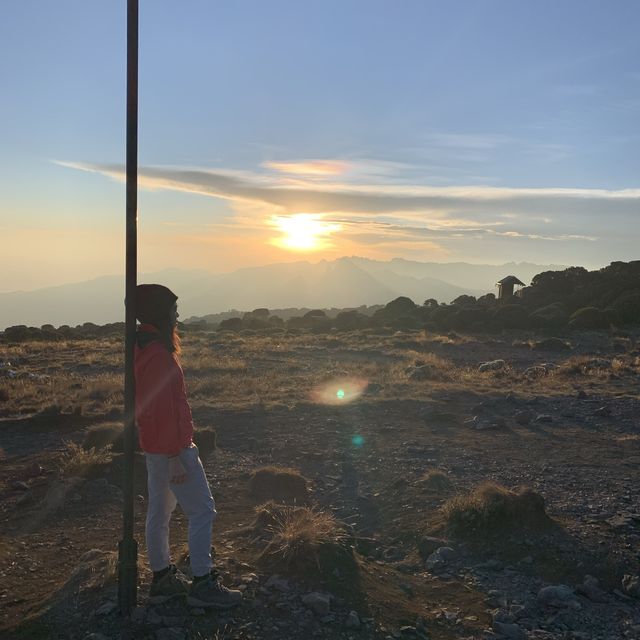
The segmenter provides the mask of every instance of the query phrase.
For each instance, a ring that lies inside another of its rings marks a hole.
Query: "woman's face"
[[[170,323],[172,327],[176,326],[179,315],[179,314],[177,310],[177,303],[175,303],[171,309],[169,313]]]

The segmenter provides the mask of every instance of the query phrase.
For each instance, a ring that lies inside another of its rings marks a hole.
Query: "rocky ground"
[[[121,526],[122,494],[118,475],[104,459],[74,476],[61,463],[71,443],[81,443],[88,427],[119,418],[120,397],[105,388],[107,377],[118,371],[118,361],[83,360],[92,349],[105,354],[116,345],[0,345],[0,445],[4,455],[0,469],[0,632],[3,638],[145,638],[161,640],[195,638],[477,638],[610,640],[640,637],[640,485],[637,472],[640,456],[638,376],[640,357],[635,334],[571,334],[545,344],[543,335],[433,336],[420,333],[380,335],[365,333],[326,335],[185,334],[183,359],[196,425],[216,427],[219,447],[205,465],[219,511],[214,538],[216,562],[227,585],[244,590],[243,606],[220,614],[191,609],[182,601],[153,606],[147,600],[149,574],[144,557],[144,481],[138,477],[136,489],[136,537],[140,544],[139,604],[129,619],[118,615],[114,567]],[[337,563],[315,573],[281,570],[265,563],[256,537],[246,536],[257,506],[249,490],[250,473],[267,464],[295,468],[308,480],[311,504],[336,516],[344,529],[354,566]],[[484,532],[455,532],[446,518],[446,505],[488,480],[510,489],[526,486],[543,496],[550,521],[539,527],[523,522]],[[172,525],[173,551],[186,571],[186,520],[176,511]],[[56,407],[37,406],[48,390],[56,395]],[[91,390],[83,407],[73,406],[83,390]]]

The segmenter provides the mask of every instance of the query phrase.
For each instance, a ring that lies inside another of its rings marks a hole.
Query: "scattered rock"
[[[357,629],[361,627],[361,622],[357,612],[352,610],[348,615],[345,624],[346,627],[350,629]]]
[[[114,612],[117,608],[117,603],[109,601],[105,603],[100,607],[95,612],[97,616],[105,616],[110,614]]]
[[[168,628],[163,628],[159,629],[155,632],[155,636],[157,640],[186,640],[186,636],[185,631],[179,628],[173,627]]]
[[[418,366],[414,368],[410,368],[407,373],[410,380],[426,380],[434,378],[434,369],[431,365],[425,364],[424,365]]]
[[[286,592],[290,591],[291,587],[287,579],[275,574],[269,578],[265,584],[266,587],[277,590],[282,592]]]
[[[425,568],[428,570],[438,569],[447,565],[456,555],[456,553],[454,549],[450,547],[440,547],[430,555],[425,562]]]
[[[144,623],[146,616],[146,609],[143,607],[135,607],[131,612],[130,617],[132,622],[136,624],[140,624]]]
[[[575,595],[573,589],[565,585],[556,585],[542,588],[537,595],[537,600],[538,604],[544,607],[555,607],[560,608],[567,607],[572,600],[575,600]]]
[[[506,366],[506,362],[501,359],[496,359],[498,360],[489,361],[482,363],[478,366],[478,371],[481,372],[493,371],[502,370]]]
[[[153,625],[162,625],[162,619],[160,615],[153,609],[149,609],[147,613],[146,619],[148,624]]]
[[[540,378],[548,375],[549,371],[550,370],[541,365],[536,365],[526,368],[523,373],[523,376],[529,379]]]
[[[527,425],[533,420],[533,415],[531,411],[527,409],[518,411],[515,415],[514,418],[517,424],[523,425]]]
[[[578,586],[576,592],[594,602],[605,603],[609,600],[604,590],[600,589],[598,580],[594,577],[587,575],[584,579],[582,584]]]
[[[526,636],[523,630],[518,624],[495,621],[493,624],[493,629],[502,636],[511,640],[524,640]]]
[[[330,610],[330,595],[317,592],[312,592],[301,597],[303,603],[318,616],[325,616],[329,614]]]
[[[629,574],[625,574],[622,579],[622,590],[624,594],[631,597],[640,598],[640,575],[633,576]]]
[[[418,542],[418,549],[421,555],[425,557],[428,557],[438,549],[446,546],[446,541],[441,538],[429,536],[423,536]]]

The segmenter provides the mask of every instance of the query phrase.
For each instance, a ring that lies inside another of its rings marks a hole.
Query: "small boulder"
[[[268,588],[274,589],[282,592],[286,592],[291,589],[290,585],[287,579],[280,576],[273,574],[267,581],[264,585]]]
[[[301,597],[302,602],[312,611],[319,616],[325,616],[329,614],[330,610],[330,596],[327,594],[316,592],[312,592]]]
[[[447,565],[456,555],[456,553],[454,549],[450,547],[440,547],[430,555],[425,562],[425,568],[428,570],[432,570],[441,568]]]
[[[346,618],[345,627],[351,629],[356,629],[360,628],[361,624],[360,619],[356,611],[351,610]]]
[[[418,549],[420,553],[423,557],[428,557],[438,549],[441,548],[446,547],[446,541],[441,538],[430,536],[424,536],[417,542]]]
[[[506,366],[506,362],[501,359],[497,359],[492,361],[488,361],[480,364],[478,367],[478,371],[481,372],[493,371],[502,370]]]
[[[551,607],[562,608],[567,607],[572,600],[575,600],[574,590],[570,587],[565,585],[554,585],[541,588],[537,595],[537,600],[538,604],[544,607]]]
[[[582,584],[577,587],[577,592],[593,602],[604,603],[608,601],[607,595],[599,586],[597,578],[587,575],[584,579]]]
[[[502,636],[510,640],[525,640],[526,636],[522,628],[518,624],[495,621],[493,624],[493,629]]]

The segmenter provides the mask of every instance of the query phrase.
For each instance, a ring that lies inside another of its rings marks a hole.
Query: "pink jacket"
[[[143,451],[150,453],[173,455],[192,443],[193,425],[191,410],[187,400],[183,371],[176,357],[168,351],[160,341],[154,339],[142,348],[136,343],[135,350],[136,416],[140,445]],[[148,334],[159,333],[153,325],[142,324],[138,331]]]

